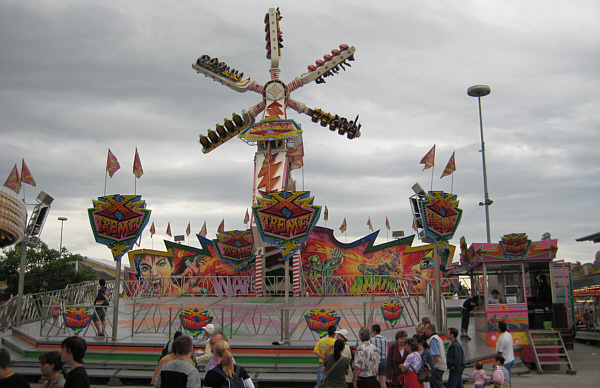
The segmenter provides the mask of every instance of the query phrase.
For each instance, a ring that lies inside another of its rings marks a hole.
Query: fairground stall
[[[469,275],[471,282],[472,295],[480,295],[480,305],[474,309],[474,318],[477,335],[490,346],[495,346],[499,333],[497,322],[504,321],[507,325],[507,330],[512,334],[515,345],[528,345],[530,341],[527,334],[528,330],[553,329],[569,332],[572,324],[573,302],[569,263],[555,259],[558,248],[556,239],[547,238],[540,241],[531,241],[525,233],[511,233],[503,236],[498,243],[474,243],[468,248],[463,238],[461,242],[461,265],[450,272],[455,275]]]

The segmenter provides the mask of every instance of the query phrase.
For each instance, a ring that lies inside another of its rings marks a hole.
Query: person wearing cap
[[[196,356],[196,364],[199,365],[203,363],[206,364],[213,358],[212,350],[210,346],[206,346],[204,352],[198,352]],[[204,335],[207,340],[207,345],[209,344],[210,338],[215,331],[214,325],[209,323],[204,328]]]
[[[336,339],[341,339],[344,341],[345,345],[341,355],[351,360],[350,368],[352,372],[346,375],[346,381],[347,385],[352,385],[353,375],[352,370],[353,372],[354,357],[353,353],[350,347],[347,342],[348,342],[348,331],[345,329],[339,329],[341,330],[335,331],[336,335]]]

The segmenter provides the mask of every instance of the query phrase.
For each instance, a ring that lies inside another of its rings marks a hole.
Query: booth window
[[[488,304],[506,304],[525,303],[523,285],[522,264],[505,264],[501,265],[486,265],[487,291],[487,300]]]

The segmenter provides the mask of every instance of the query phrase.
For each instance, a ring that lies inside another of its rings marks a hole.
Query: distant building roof
[[[579,242],[586,241],[591,241],[595,243],[599,243],[600,241],[600,232],[597,232],[580,238],[578,238],[575,240]]]

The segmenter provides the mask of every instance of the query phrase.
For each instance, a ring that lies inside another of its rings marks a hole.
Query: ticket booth
[[[556,327],[555,313],[560,313],[561,307],[553,303],[554,299],[552,283],[553,263],[557,250],[557,240],[530,241],[525,233],[514,233],[503,236],[499,243],[474,243],[466,250],[466,244],[460,244],[465,252],[461,252],[461,266],[452,272],[470,275],[472,294],[480,296],[480,305],[474,311],[474,321],[477,335],[490,346],[495,346],[499,333],[497,322],[504,321],[507,325],[507,330],[512,334],[515,345],[525,345],[529,343],[526,332],[531,329],[547,329]]]

